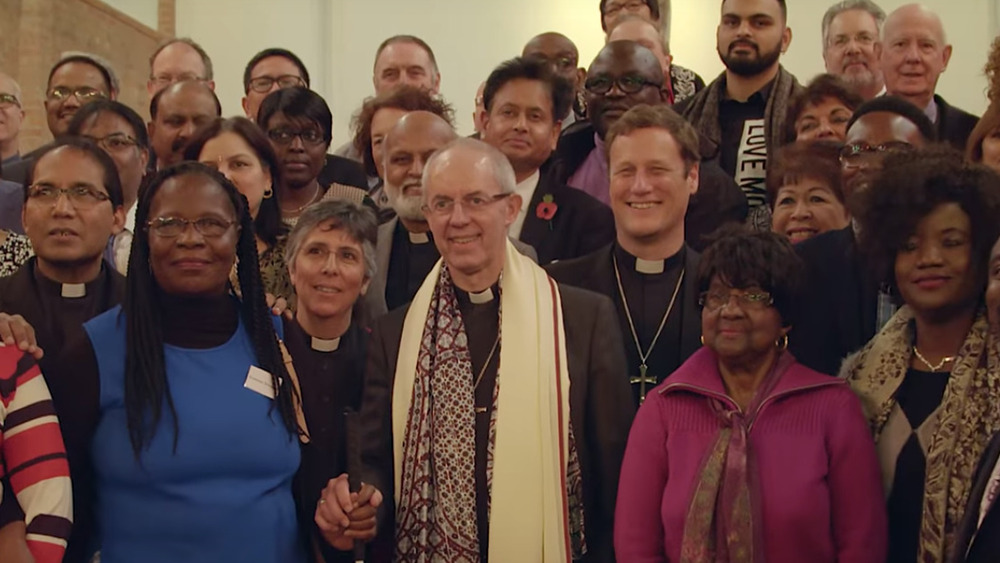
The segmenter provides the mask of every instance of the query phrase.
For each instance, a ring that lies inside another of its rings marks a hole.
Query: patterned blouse
[[[0,230],[0,277],[8,276],[15,272],[34,254],[29,239],[25,236]]]

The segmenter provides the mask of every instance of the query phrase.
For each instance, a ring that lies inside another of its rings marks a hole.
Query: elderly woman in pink
[[[616,510],[614,537],[616,557],[619,562],[885,563],[888,525],[879,467],[874,445],[858,399],[844,382],[799,365],[786,349],[789,311],[801,266],[789,242],[778,233],[728,230],[702,255],[698,276],[702,308],[703,347],[656,389],[640,408],[630,434],[621,473]]]

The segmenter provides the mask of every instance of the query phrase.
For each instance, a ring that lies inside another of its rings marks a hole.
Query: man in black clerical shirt
[[[561,136],[548,172],[554,182],[580,189],[605,204],[609,203],[607,160],[605,142],[608,131],[626,110],[640,104],[669,105],[660,62],[650,50],[632,41],[610,41],[597,56],[591,65],[585,85],[585,95],[590,121],[577,122]],[[686,239],[694,248],[703,248],[706,235],[726,223],[742,221],[746,216],[746,198],[733,181],[714,163],[702,162],[698,194],[689,202]]]
[[[581,256],[608,244],[614,237],[613,217],[609,209],[584,192],[554,182],[540,173],[540,168],[553,152],[560,133],[560,117],[569,111],[571,89],[569,83],[552,72],[547,64],[533,59],[517,58],[503,63],[490,74],[484,87],[483,140],[505,154],[514,168],[517,184],[515,190],[524,203],[509,230],[509,235],[535,248],[540,264]]]
[[[700,169],[698,136],[693,127],[666,105],[634,107],[619,118],[608,134],[611,209],[614,213],[617,232],[616,242],[585,257],[550,265],[547,269],[556,280],[607,295],[615,302],[628,361],[627,375],[637,404],[661,381],[667,377],[700,346],[701,326],[696,284],[699,255],[684,243],[685,213],[690,197],[697,191]]]
[[[504,154],[477,140],[458,139],[431,157],[426,165],[422,199],[424,212],[442,258],[408,307],[393,311],[376,323],[371,337],[362,404],[364,480],[383,493],[376,548],[384,543],[397,560],[496,561],[580,560],[613,561],[611,530],[620,462],[634,408],[622,373],[624,369],[620,335],[605,328],[614,321],[613,306],[606,297],[556,283],[508,242],[507,231],[522,203],[515,191],[515,173]],[[324,521],[337,522],[352,503],[344,503],[347,481],[340,477],[317,511]]]
[[[856,244],[854,224],[844,229],[827,232],[802,242],[796,247],[806,266],[806,282],[791,320],[792,330],[789,335],[789,348],[801,363],[825,374],[836,375],[844,358],[865,345],[889,319],[895,310],[893,297],[876,282]],[[901,98],[884,96],[866,102],[856,110],[849,123],[844,147],[841,153],[841,168],[845,200],[851,207],[853,195],[867,189],[880,170],[885,155],[889,152],[910,150],[935,141],[934,126],[921,110]]]
[[[780,57],[787,49],[793,36],[787,25],[787,10],[785,0],[726,0],[722,3],[721,18],[717,31],[717,51],[727,69],[696,96],[679,105],[678,109],[715,148],[710,156],[731,176],[745,193],[750,207],[749,223],[760,230],[770,230],[770,214],[765,200],[766,190],[765,184],[767,156],[781,145],[789,100],[802,89],[797,80],[779,64]]]

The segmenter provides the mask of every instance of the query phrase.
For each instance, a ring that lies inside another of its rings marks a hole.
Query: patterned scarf
[[[1000,427],[1000,367],[994,353],[988,353],[988,325],[984,311],[980,310],[958,353],[941,404],[938,426],[927,452],[923,510],[918,557],[918,563],[935,563],[949,560],[955,545],[955,535],[964,513],[973,475],[980,457],[990,438]],[[877,443],[896,403],[895,395],[909,368],[914,338],[913,311],[904,305],[862,350],[845,360],[841,373],[860,397]]]
[[[781,377],[795,361],[791,354],[781,354],[759,387],[745,413],[718,399],[707,399],[719,419],[720,429],[715,442],[702,466],[701,478],[696,487],[686,518],[682,541],[680,563],[750,563],[762,561],[762,550],[759,482],[756,473],[756,465],[748,437],[750,429],[759,412],[761,404],[770,394]]]
[[[477,562],[480,554],[476,512],[474,383],[467,336],[448,268],[440,261],[421,287],[407,316],[394,389],[393,409],[396,473],[396,560],[412,562]],[[581,473],[572,431],[568,423],[568,410],[543,408],[540,413],[555,412],[564,437],[547,433],[542,425],[529,437],[529,429],[543,422],[526,415],[522,397],[535,395],[546,373],[531,370],[531,355],[521,334],[533,332],[522,313],[529,310],[536,315],[534,299],[527,303],[523,289],[548,280],[543,271],[522,272],[523,264],[506,268],[501,283],[501,334],[508,347],[500,346],[500,362],[494,387],[486,468],[487,491],[490,510],[490,558],[497,560],[525,559],[523,553],[537,549],[531,559],[565,561],[584,553]],[[559,405],[568,406],[567,374],[563,373],[551,386]],[[551,365],[556,357],[566,358],[558,323],[557,354],[549,350],[543,362]],[[530,444],[538,439],[543,448],[526,457],[519,450],[522,443]],[[412,356],[406,343],[420,331],[419,349]],[[508,316],[521,320],[516,331],[503,329]],[[521,257],[508,243],[507,264]],[[527,500],[519,496],[534,486],[538,498]],[[551,405],[552,397],[535,396],[539,405]],[[565,360],[556,362],[556,376],[565,368]],[[553,508],[562,513],[553,530]],[[558,474],[548,473],[546,468],[559,467]],[[516,295],[523,299],[505,299],[503,295]],[[554,282],[550,288],[559,304]],[[547,446],[549,436],[556,437],[556,442]],[[499,393],[502,380],[506,393]]]

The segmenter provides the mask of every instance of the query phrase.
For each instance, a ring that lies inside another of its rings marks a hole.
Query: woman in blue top
[[[83,477],[93,485],[94,503],[77,511],[91,509],[103,562],[185,563],[239,561],[266,563],[301,562],[307,560],[296,517],[291,484],[300,461],[293,382],[287,373],[260,280],[253,226],[245,199],[223,175],[199,163],[183,163],[157,172],[139,198],[125,303],[85,324],[88,342],[70,348],[65,369],[74,371],[83,387],[99,380],[95,400],[100,410],[91,414],[90,461],[82,465],[94,473]],[[232,296],[229,278],[235,262],[243,299]]]

